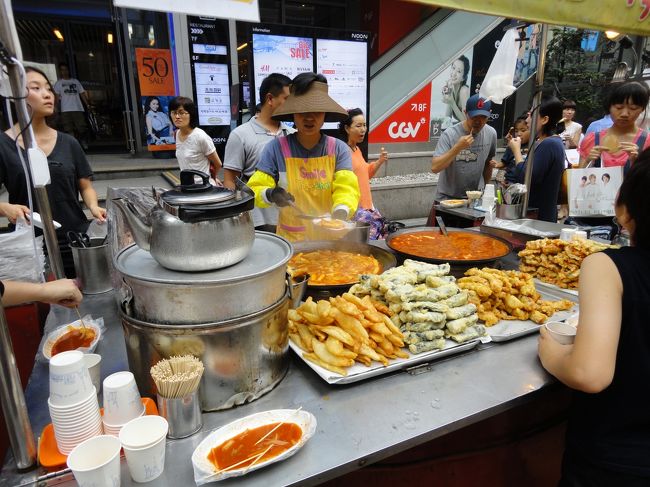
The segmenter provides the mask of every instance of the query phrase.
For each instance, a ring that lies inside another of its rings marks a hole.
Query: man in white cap
[[[465,112],[466,120],[454,125],[443,132],[436,147],[432,160],[432,172],[440,174],[437,187],[436,201],[465,198],[467,190],[476,190],[484,186],[491,178],[493,166],[492,161],[495,154],[497,136],[494,128],[486,125],[491,113],[491,102],[475,94],[467,100]]]

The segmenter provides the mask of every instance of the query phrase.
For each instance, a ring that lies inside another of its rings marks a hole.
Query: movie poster
[[[442,132],[453,125],[465,119],[464,112],[466,102],[473,92],[472,87],[472,68],[473,48],[471,48],[451,62],[449,66],[431,81],[431,95],[430,112],[431,128],[430,137],[439,137]]]

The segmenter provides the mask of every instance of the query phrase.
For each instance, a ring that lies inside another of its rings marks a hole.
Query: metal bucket
[[[521,214],[522,204],[521,203],[517,204],[496,204],[496,217],[507,220],[513,220],[521,218]]]
[[[252,401],[269,391],[282,380],[288,368],[288,330],[287,313],[290,301],[288,289],[279,301],[264,310],[234,319],[213,323],[186,325],[172,325],[148,323],[126,315],[123,310],[119,310],[124,331],[129,368],[133,373],[140,391],[144,396],[155,397],[156,389],[150,374],[150,368],[162,359],[176,355],[191,354],[201,359],[205,367],[200,389],[202,409],[206,411],[226,409]]]
[[[71,247],[75,268],[81,291],[85,294],[97,294],[106,292],[113,289],[109,267],[108,248],[104,238],[92,238],[90,241],[90,247]]]

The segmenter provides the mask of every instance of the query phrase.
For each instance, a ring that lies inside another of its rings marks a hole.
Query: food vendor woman
[[[311,220],[299,217],[301,212],[307,215],[320,215],[331,213],[334,218],[346,219],[356,211],[360,195],[358,181],[352,170],[351,151],[343,141],[322,134],[320,130],[325,122],[340,122],[348,117],[347,111],[329,97],[326,77],[319,74],[303,73],[295,77],[291,85],[290,94],[285,103],[274,112],[272,118],[279,121],[294,121],[297,132],[271,141],[265,148],[256,169],[248,183],[255,193],[257,206],[264,208],[274,204],[281,207],[277,229],[277,234],[293,241],[301,241],[314,236]]]

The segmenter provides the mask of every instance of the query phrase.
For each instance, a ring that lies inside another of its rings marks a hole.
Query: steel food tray
[[[538,278],[534,278],[534,281],[537,288],[543,287],[552,290],[565,293],[570,294],[577,297],[579,294],[578,289],[574,289],[562,288],[556,285],[549,283],[545,282]],[[569,299],[571,298],[566,298]]]
[[[502,320],[494,325],[486,328],[488,334],[494,342],[503,342],[511,340],[527,335],[538,332],[540,325],[537,324],[530,320]],[[566,299],[575,303],[573,307],[568,310],[563,311],[559,311],[550,317],[548,321],[563,321],[578,312],[578,298],[576,294],[566,292],[566,290],[535,280],[536,288],[544,300],[553,300]]]
[[[348,375],[344,376],[328,370],[319,366],[312,362],[302,357],[303,350],[290,339],[289,344],[292,349],[300,359],[304,362],[324,380],[330,385],[348,384],[356,382],[408,368],[415,365],[428,362],[457,354],[473,349],[480,343],[480,339],[471,340],[465,343],[459,344],[450,340],[446,340],[445,348],[413,355],[406,359],[397,358],[395,359],[389,359],[389,366],[384,366],[377,362],[373,361],[370,367],[357,363],[347,369]]]

